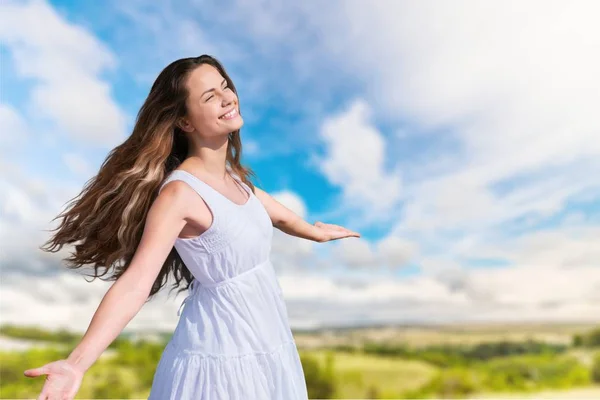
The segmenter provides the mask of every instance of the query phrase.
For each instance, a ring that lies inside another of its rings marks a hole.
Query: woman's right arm
[[[85,372],[100,356],[104,351],[116,338],[139,311],[147,300],[152,286],[174,244],[176,238],[185,225],[186,192],[179,185],[168,183],[163,189],[149,210],[143,234],[135,254],[128,268],[110,288],[106,293],[92,319],[89,327],[80,343],[73,351],[67,360]]]
[[[61,370],[69,366],[82,374],[89,369],[105,350],[116,338],[146,302],[153,284],[174,244],[175,240],[186,223],[188,213],[190,194],[181,182],[176,181],[166,184],[148,212],[142,237],[130,264],[126,270],[107,291],[95,313],[88,328],[81,341],[63,363]],[[37,376],[48,373],[47,383],[52,380],[52,373],[56,375],[55,380],[60,380],[62,371],[52,372],[52,363],[42,367],[25,371],[25,376]],[[61,385],[49,385],[49,392],[54,394],[54,388]]]

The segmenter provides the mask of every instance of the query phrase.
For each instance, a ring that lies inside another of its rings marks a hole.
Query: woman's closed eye
[[[212,94],[206,98],[205,101],[206,102],[207,102],[213,98],[214,98],[214,94],[213,96]],[[223,88],[222,90],[231,90],[229,86],[229,85],[226,84]]]

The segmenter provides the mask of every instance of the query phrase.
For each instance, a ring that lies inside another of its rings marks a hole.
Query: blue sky
[[[78,277],[66,275],[59,258],[35,252],[51,219],[97,170],[110,149],[128,137],[136,114],[158,72],[174,59],[207,53],[220,58],[237,86],[245,122],[242,132],[244,162],[260,176],[255,183],[313,224],[317,219],[362,232],[362,238],[317,245],[279,233],[274,237],[274,251],[293,326],[376,322],[533,319],[593,319],[600,314],[600,182],[600,124],[596,117],[600,96],[598,27],[591,16],[598,3],[531,2],[520,6],[521,13],[514,13],[510,2],[483,5],[460,1],[447,5],[399,1],[349,2],[205,2],[193,1],[145,2],[7,1],[0,6],[2,89],[0,108],[2,159],[1,203],[3,227],[0,235],[9,250],[3,257],[3,278],[12,285],[8,298],[36,305],[36,297],[25,296],[25,281],[41,289],[62,283],[69,288],[48,307],[56,313],[73,314],[73,297],[87,285]],[[133,321],[132,327],[152,326],[150,312],[164,313],[164,326],[175,324],[171,312],[178,302],[170,300],[150,306]],[[89,293],[89,301],[77,308],[81,328],[107,287],[94,283],[97,292]],[[8,319],[28,322],[16,306]]]

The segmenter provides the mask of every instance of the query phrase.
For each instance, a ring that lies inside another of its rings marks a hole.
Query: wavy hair
[[[138,113],[132,133],[124,142],[109,152],[97,175],[87,181],[80,194],[68,201],[66,209],[51,221],[63,218],[51,238],[39,248],[44,251],[57,252],[65,245],[76,243],[70,256],[64,259],[69,269],[76,269],[86,265],[92,265],[94,270],[92,281],[97,278],[108,281],[118,279],[129,266],[141,239],[149,208],[158,195],[158,189],[167,175],[184,161],[188,153],[188,139],[176,123],[186,112],[185,102],[188,95],[185,84],[189,73],[202,64],[208,64],[216,68],[226,80],[230,88],[237,94],[234,84],[220,62],[212,56],[202,55],[198,57],[180,59],[171,63],[160,72]],[[175,280],[172,290],[179,286],[184,278],[188,285],[179,289],[178,293],[188,288],[194,278],[173,246],[151,288],[148,300],[166,284],[171,272]],[[226,161],[230,168],[254,191],[254,186],[247,177],[256,175],[252,170],[241,165],[242,147],[239,130],[229,133]]]

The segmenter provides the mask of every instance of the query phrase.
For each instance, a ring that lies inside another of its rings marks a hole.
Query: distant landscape
[[[426,326],[382,326],[362,328],[330,328],[308,331],[293,331],[299,349],[311,399],[326,399],[490,398],[525,398],[533,396],[560,399],[600,399],[600,324],[485,324]],[[156,365],[171,332],[129,333],[120,335],[87,374],[76,398],[147,398]],[[67,330],[51,331],[33,327],[5,325],[0,328],[0,398],[34,398],[43,386],[43,378],[33,379],[24,377],[22,371],[67,356],[82,335]]]

